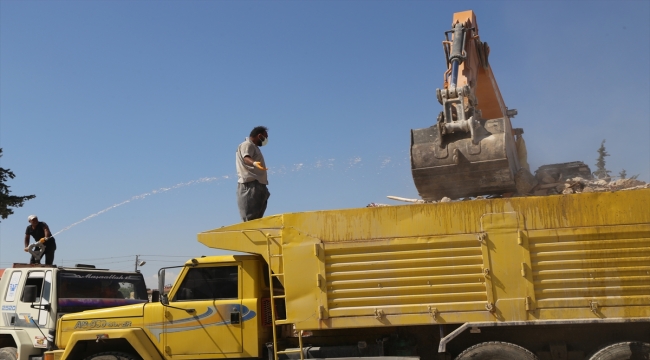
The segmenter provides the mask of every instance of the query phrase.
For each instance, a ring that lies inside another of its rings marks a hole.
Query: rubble
[[[383,207],[390,206],[386,204],[376,203],[373,203],[375,202],[369,204],[365,207]]]
[[[528,193],[528,195],[541,196],[560,194],[566,194],[600,192],[626,190],[645,188],[650,188],[650,184],[636,179],[621,179],[609,182],[603,179],[598,180],[592,179],[587,179],[579,177],[573,177],[563,182],[545,183],[542,181]]]
[[[635,179],[622,179],[616,180],[610,183],[612,187],[620,188],[621,189],[625,189],[637,186],[641,186],[646,184],[645,182]]]
[[[455,199],[445,197],[437,201],[430,201],[392,196],[386,196],[392,200],[413,203],[442,203],[458,201],[489,199],[498,197],[505,198],[513,196],[539,196],[558,195],[629,190],[646,188],[650,189],[650,184],[635,178],[619,179],[613,181],[609,178],[597,179],[592,175],[588,166],[582,162],[576,162],[545,165],[536,170],[534,176],[529,172],[517,172],[517,194],[511,193],[496,195],[477,196],[473,198]],[[383,204],[371,203],[368,207],[390,206]]]
[[[589,168],[589,166],[579,161],[574,162],[553,164],[542,166],[535,171],[535,178],[538,184],[529,191],[525,192],[520,191],[519,193],[525,195],[541,196],[561,194],[567,194],[612,191],[649,187],[650,185],[642,181],[633,178],[627,179],[620,179],[613,181],[609,178],[604,178],[598,179],[593,176]]]
[[[515,182],[517,193],[521,194],[525,194],[530,192],[534,188],[538,185],[539,182],[534,175],[531,174],[530,171],[522,167],[515,175]],[[547,178],[552,179],[548,175]]]

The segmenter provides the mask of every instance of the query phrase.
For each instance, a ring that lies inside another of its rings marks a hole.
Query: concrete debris
[[[390,206],[386,204],[374,203],[374,202],[369,204],[365,207],[383,207]]]
[[[571,179],[578,177],[589,180],[593,179],[591,171],[588,165],[580,161],[575,161],[573,162],[552,164],[540,166],[535,172],[535,176],[540,183],[545,184],[550,184],[564,181],[567,179]]]
[[[634,178],[613,180],[607,179],[597,179],[593,177],[588,166],[581,162],[572,162],[559,164],[545,165],[536,170],[534,176],[528,171],[520,171],[515,176],[517,194],[510,193],[498,195],[478,196],[472,198],[456,199],[452,200],[447,196],[438,201],[425,201],[421,199],[413,199],[394,196],[387,196],[389,199],[412,203],[443,203],[457,201],[488,199],[499,197],[506,198],[513,196],[535,196],[564,195],[586,193],[616,191],[650,188],[650,184]],[[366,207],[390,206],[383,204],[371,203]]]
[[[538,181],[532,173],[525,168],[521,168],[515,175],[515,184],[518,194],[528,194],[534,187],[538,185]]]
[[[621,179],[610,182],[604,179],[587,179],[580,177],[573,177],[563,182],[546,183],[542,180],[539,184],[528,193],[529,195],[540,196],[563,194],[586,193],[612,191],[627,190],[645,188],[650,188],[650,184],[636,179]]]
[[[545,184],[548,184],[556,182],[556,181],[557,180],[552,177],[547,175],[542,177],[541,182]]]
[[[613,187],[624,189],[637,186],[645,185],[645,182],[635,179],[620,179],[612,182],[609,184]]]
[[[388,196],[386,197],[392,200],[407,202],[416,203],[424,203],[427,201],[420,199],[416,199],[406,198],[395,196]]]

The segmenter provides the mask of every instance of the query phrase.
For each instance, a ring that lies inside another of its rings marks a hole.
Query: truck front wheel
[[[457,356],[455,360],[509,360],[513,359],[522,360],[536,360],[538,359],[534,354],[522,347],[510,343],[502,342],[485,342],[473,346],[467,349]]]
[[[621,342],[606,347],[600,350],[591,357],[590,360],[617,360],[640,359],[650,359],[650,344],[641,342]]]
[[[85,358],[84,360],[139,360],[141,359],[137,356],[121,352],[104,352],[95,354]]]
[[[17,360],[18,358],[17,348],[11,347],[3,347],[5,348],[0,348],[0,360]]]

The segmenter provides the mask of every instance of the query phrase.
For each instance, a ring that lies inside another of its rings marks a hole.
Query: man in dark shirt
[[[45,251],[44,253],[46,265],[52,265],[56,248],[56,243],[47,224],[39,221],[36,215],[30,215],[28,218],[30,225],[27,227],[24,240],[25,246],[25,252],[28,252],[30,235],[37,242],[39,242],[45,245]],[[37,262],[33,255],[30,260],[30,264],[40,264],[40,258]]]

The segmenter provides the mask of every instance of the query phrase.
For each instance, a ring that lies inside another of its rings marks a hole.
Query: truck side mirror
[[[151,297],[151,301],[152,303],[159,302],[160,300],[160,291],[158,290],[152,290]]]
[[[24,302],[30,303],[34,303],[36,300],[36,295],[37,289],[36,285],[26,285],[24,289],[22,302],[23,301]]]
[[[162,294],[160,297],[160,301],[162,305],[167,306],[169,304],[168,295],[166,294]]]
[[[160,294],[164,294],[165,276],[165,269],[160,269],[158,273],[158,291]]]

